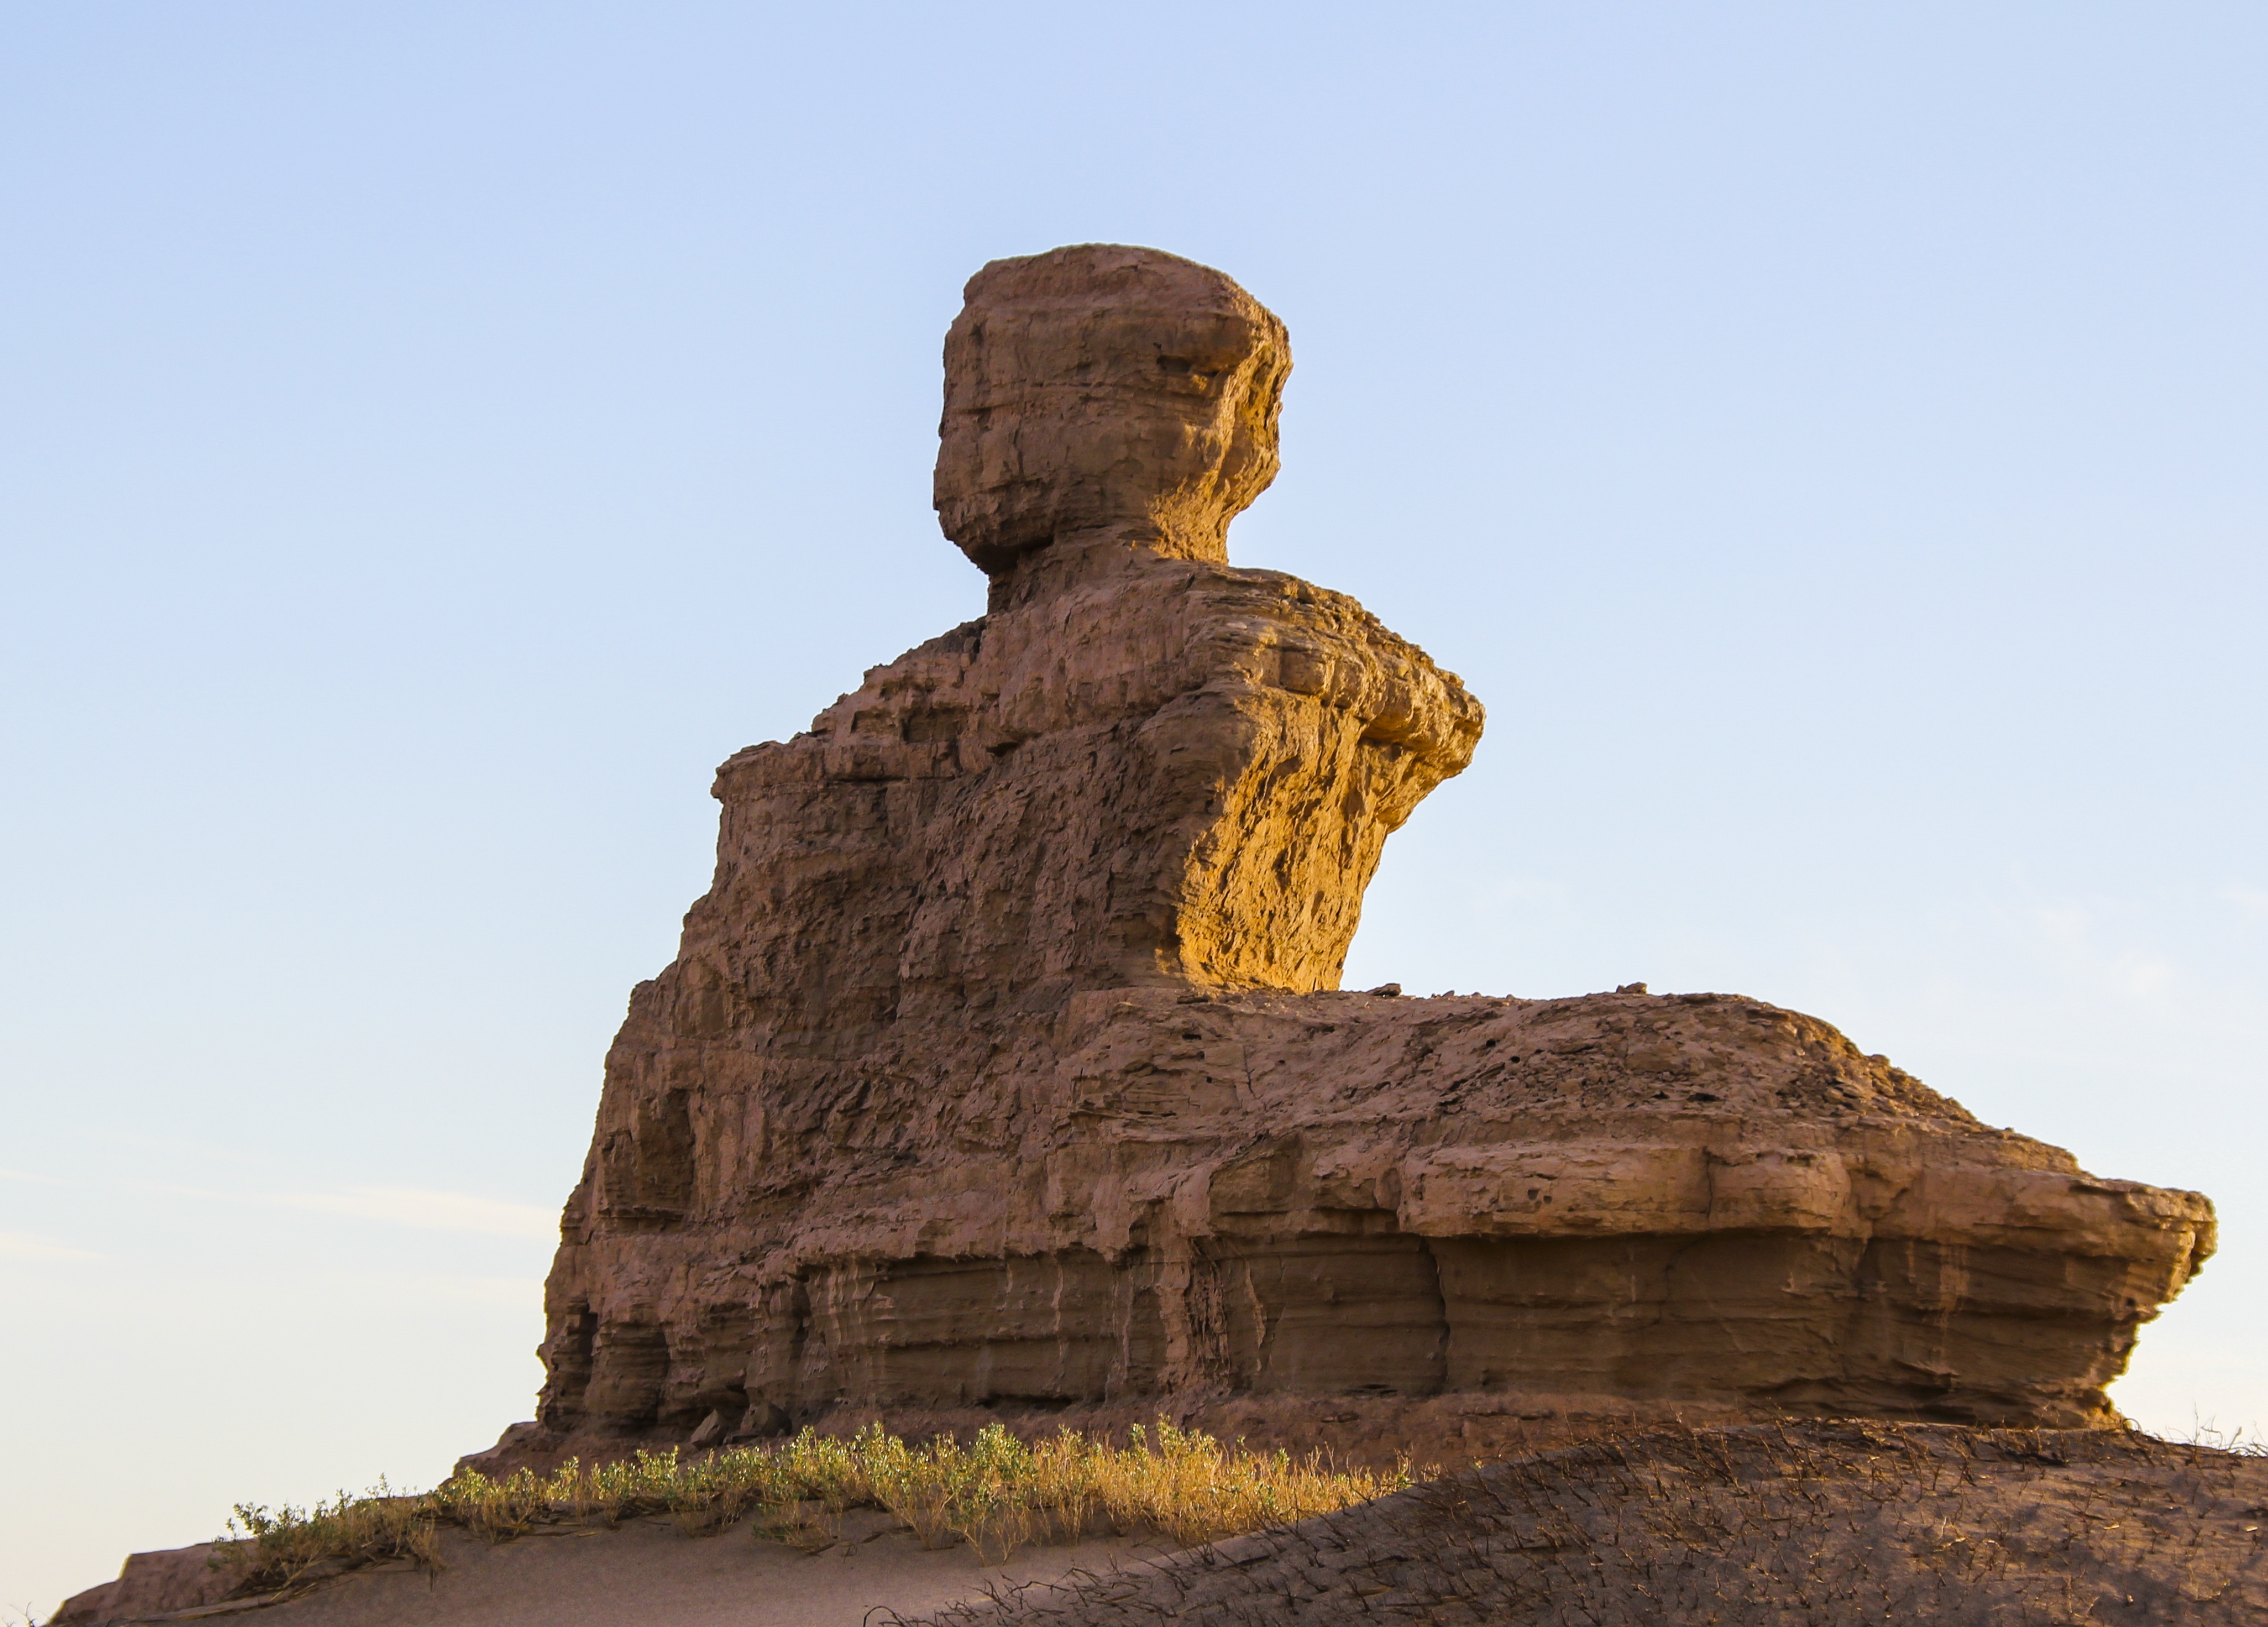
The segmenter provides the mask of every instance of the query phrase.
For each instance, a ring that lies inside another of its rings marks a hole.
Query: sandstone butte
[[[1458,681],[1343,594],[1226,561],[1228,523],[1272,480],[1289,349],[1285,326],[1226,275],[1158,251],[1088,245],[987,265],[947,335],[936,504],[944,533],[990,578],[987,613],[879,667],[792,740],[748,747],[723,764],[715,883],[688,915],[679,958],[630,997],[549,1284],[541,1417],[477,1461],[493,1468],[630,1441],[740,1439],[850,1410],[992,1408],[1029,1417],[1183,1398],[1573,1397],[1732,1411],[2064,1425],[2100,1423],[2138,1332],[2211,1253],[2215,1223],[2204,1196],[2087,1174],[2064,1151],[1992,1127],[1818,1020],[1728,994],[1408,998],[1337,986],[1385,838],[1476,751],[1484,710]]]

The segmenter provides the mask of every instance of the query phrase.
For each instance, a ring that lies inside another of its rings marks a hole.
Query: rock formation
[[[2064,1152],[1992,1128],[1815,1020],[1720,994],[1409,999],[1336,989],[1362,896],[1388,835],[1476,749],[1484,714],[1460,682],[1344,596],[1226,561],[1227,524],[1271,480],[1288,347],[1283,325],[1226,276],[1165,254],[1090,245],[986,266],[949,333],[936,503],[946,532],[990,578],[987,614],[870,673],[803,733],[727,761],[715,884],[689,912],[679,959],[631,996],[548,1289],[542,1438],[755,1434],[843,1406],[1074,1405],[1174,1392],[1419,1396],[1457,1391],[1569,1393],[1967,1421],[2075,1424],[2098,1420],[2137,1331],[2211,1252],[2214,1223],[2202,1196],[2086,1175]]]

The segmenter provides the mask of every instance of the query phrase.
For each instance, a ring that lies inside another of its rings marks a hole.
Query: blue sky
[[[2252,1167],[2267,1126],[2268,859],[2263,852],[2268,286],[2268,18],[2240,5],[1564,6],[257,5],[11,6],[0,31],[0,1436],[7,1544],[0,1602],[46,1609],[140,1549],[210,1535],[233,1503],[431,1480],[530,1408],[549,1219],[578,1171],[607,1038],[708,877],[716,762],[802,726],[870,666],[981,609],[983,587],[928,511],[940,341],[966,276],[989,258],[1094,239],[1156,245],[1226,269],[1287,320],[1294,344],[1282,477],[1232,534],[1233,556],[1348,590],[1466,679],[1491,710],[1481,754],[1391,843],[1348,975],[1422,990],[1735,990],[1822,1015],[1984,1116],[2069,1146],[2096,1172],[2204,1189],[2222,1205],[2223,1254],[2156,1329],[2117,1397],[2157,1429],[2268,1425],[2268,1211]]]

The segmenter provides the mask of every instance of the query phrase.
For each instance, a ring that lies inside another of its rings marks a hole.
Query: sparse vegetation
[[[357,1497],[342,1490],[335,1498],[302,1509],[287,1506],[273,1513],[261,1505],[239,1504],[230,1522],[230,1541],[216,1545],[211,1562],[217,1566],[241,1564],[246,1572],[239,1587],[246,1592],[279,1589],[369,1564],[406,1557],[430,1570],[438,1564],[434,1520],[425,1508],[430,1498],[394,1493],[382,1479],[378,1486]]]
[[[1091,1581],[1042,1585],[979,1609],[950,1607],[938,1622],[1251,1622],[1292,1596],[1316,1623],[1581,1623],[1587,1627],[1687,1619],[1831,1623],[1883,1621],[2268,1620],[2268,1449],[2257,1435],[2199,1427],[2192,1442],[2168,1443],[2130,1430],[2036,1430],[1792,1418],[1775,1425],[1627,1429],[1417,1483],[1406,1463],[1389,1474],[1342,1473],[1319,1458],[1254,1452],[1160,1422],[1116,1445],[1068,1432],[1027,1442],[999,1427],[913,1444],[872,1425],[849,1439],[817,1435],[682,1459],[676,1449],[499,1478],[466,1472],[426,1494],[345,1493],[308,1509],[241,1506],[215,1563],[238,1568],[237,1594],[291,1592],[357,1565],[392,1559],[438,1569],[449,1528],[498,1542],[545,1527],[571,1529],[659,1519],[696,1537],[737,1529],[820,1550],[842,1541],[852,1510],[890,1510],[927,1547],[964,1542],[989,1562],[1024,1546],[1106,1533],[1155,1535],[1177,1551]]]
[[[903,1520],[926,1548],[965,1542],[990,1564],[1027,1544],[1066,1542],[1104,1532],[1155,1535],[1181,1547],[1337,1511],[1412,1483],[1407,1466],[1389,1474],[1338,1470],[1321,1457],[1253,1453],[1161,1420],[1117,1447],[1068,1430],[1029,1444],[994,1425],[966,1444],[944,1435],[916,1446],[871,1425],[846,1440],[807,1431],[779,1445],[731,1448],[682,1461],[676,1447],[587,1468],[571,1460],[547,1476],[524,1469],[501,1480],[466,1470],[424,1495],[398,1495],[383,1484],[357,1498],[345,1492],[307,1509],[239,1505],[214,1563],[244,1567],[243,1592],[279,1590],[364,1564],[403,1558],[430,1570],[439,1565],[439,1528],[453,1525],[491,1541],[505,1541],[545,1524],[617,1525],[629,1518],[668,1518],[688,1536],[711,1536],[749,1520],[755,1535],[819,1550],[840,1540],[843,1516],[855,1508],[883,1508]]]

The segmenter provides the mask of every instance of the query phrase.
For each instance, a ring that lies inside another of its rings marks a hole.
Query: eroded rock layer
[[[1344,596],[1226,562],[1227,520],[1273,477],[1277,404],[1290,358],[1281,324],[1219,273],[1152,251],[1088,247],[987,267],[950,335],[938,504],[949,534],[991,576],[988,614],[873,672],[802,736],[739,753],[718,771],[719,863],[672,966],[633,993],[547,1293],[545,1433],[760,1432],[841,1406],[1091,1405],[1152,1394],[1576,1394],[1999,1422],[2093,1421],[2136,1333],[2211,1251],[2213,1212],[2202,1196],[2090,1177],[2058,1150],[1994,1129],[1814,1020],[1727,995],[1411,999],[1337,991],[1340,970],[1385,838],[1474,751],[1483,711],[1459,682]]]

